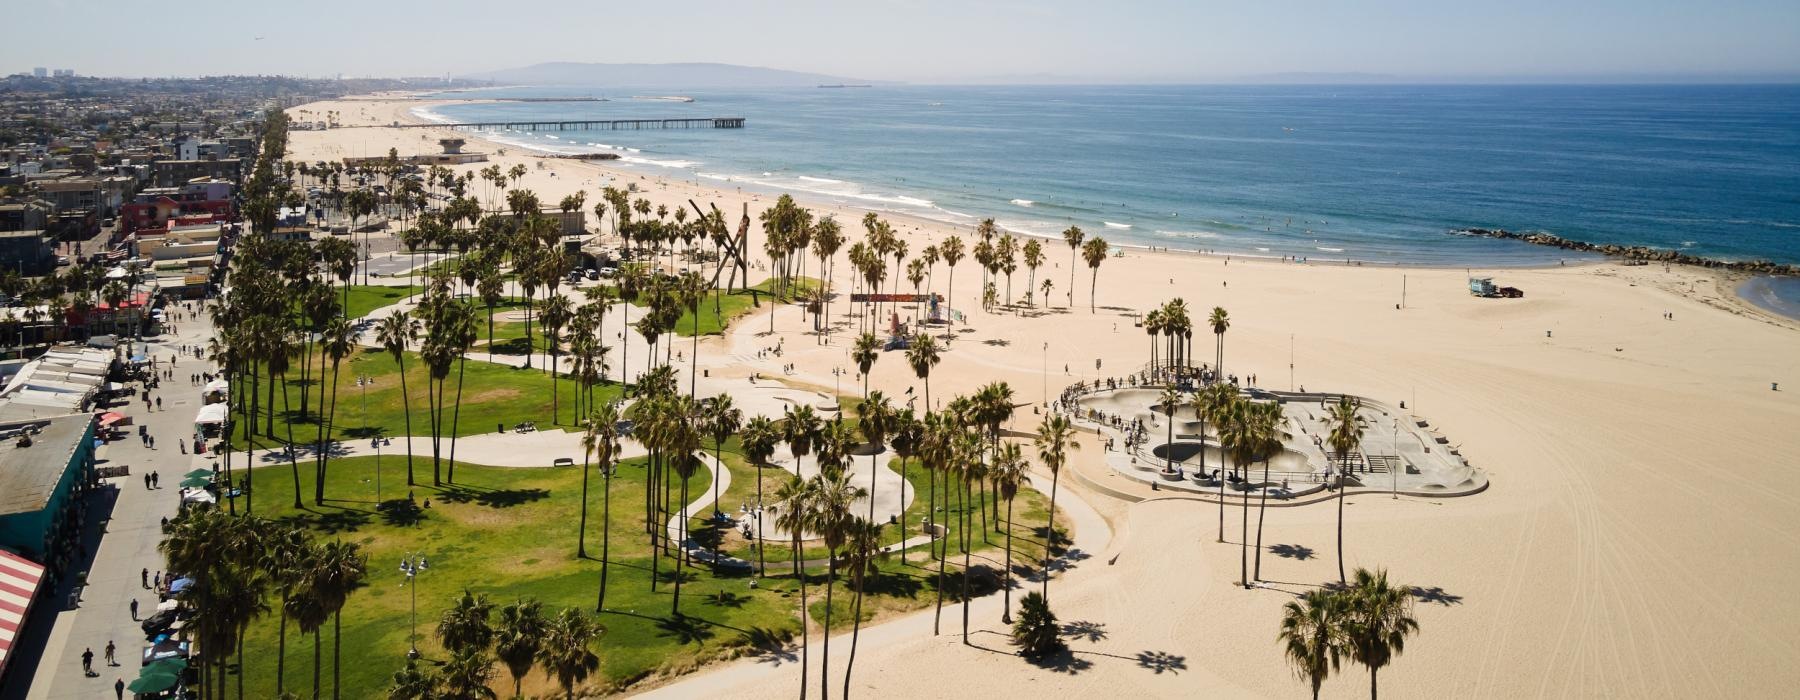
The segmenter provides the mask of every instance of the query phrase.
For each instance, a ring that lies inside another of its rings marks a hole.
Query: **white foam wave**
[[[1127,230],[1132,228],[1132,225],[1107,221],[1103,221],[1104,226],[1108,228]]]
[[[1009,202],[1015,205],[1028,208],[1034,206],[1035,202],[1033,200],[1023,199],[1013,199]]]
[[[1155,233],[1168,237],[1204,239],[1216,239],[1221,237],[1219,233],[1208,231],[1191,231],[1169,230],[1156,230]]]
[[[827,184],[843,184],[846,182],[842,180],[801,175],[796,178],[803,181]]]
[[[632,156],[626,156],[619,159],[623,162],[644,164],[677,169],[688,169],[700,164],[698,161],[674,159],[670,160],[661,160]]]
[[[1344,248],[1320,246],[1315,246],[1316,250],[1325,252],[1340,253],[1345,251]]]

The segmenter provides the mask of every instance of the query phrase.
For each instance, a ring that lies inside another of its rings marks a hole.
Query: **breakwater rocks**
[[[556,154],[545,157],[576,160],[616,160],[620,159],[620,155],[613,153],[579,153],[575,154]]]
[[[1692,255],[1673,250],[1641,246],[1625,246],[1609,244],[1597,244],[1569,239],[1543,232],[1518,232],[1496,229],[1473,228],[1453,231],[1454,234],[1518,241],[1575,251],[1594,253],[1636,261],[1671,263],[1765,275],[1800,275],[1800,265],[1784,264],[1761,260],[1747,261],[1731,261]]]

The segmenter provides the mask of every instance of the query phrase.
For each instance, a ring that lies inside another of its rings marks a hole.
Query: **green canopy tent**
[[[211,470],[207,469],[196,469],[183,475],[186,477],[203,477],[210,478],[215,473]]]
[[[166,673],[150,673],[147,668],[144,673],[127,685],[127,689],[134,693],[159,693],[175,687],[179,682],[178,675]]]
[[[188,477],[181,482],[180,486],[184,488],[203,488],[211,484],[211,480],[207,478],[197,477]]]

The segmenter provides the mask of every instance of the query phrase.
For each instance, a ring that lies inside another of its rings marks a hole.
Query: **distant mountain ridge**
[[[460,76],[503,83],[596,86],[650,86],[662,88],[713,87],[807,87],[842,84],[879,84],[875,81],[829,75],[750,66],[716,63],[600,63],[553,62]]]

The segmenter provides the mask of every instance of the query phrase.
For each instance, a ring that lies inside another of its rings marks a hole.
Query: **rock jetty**
[[[1800,265],[1784,264],[1764,260],[1742,261],[1723,260],[1688,254],[1673,250],[1641,246],[1625,246],[1610,244],[1597,244],[1574,240],[1543,232],[1516,232],[1499,229],[1470,228],[1454,231],[1455,234],[1518,241],[1575,251],[1594,253],[1636,261],[1669,263],[1766,275],[1800,275]]]

